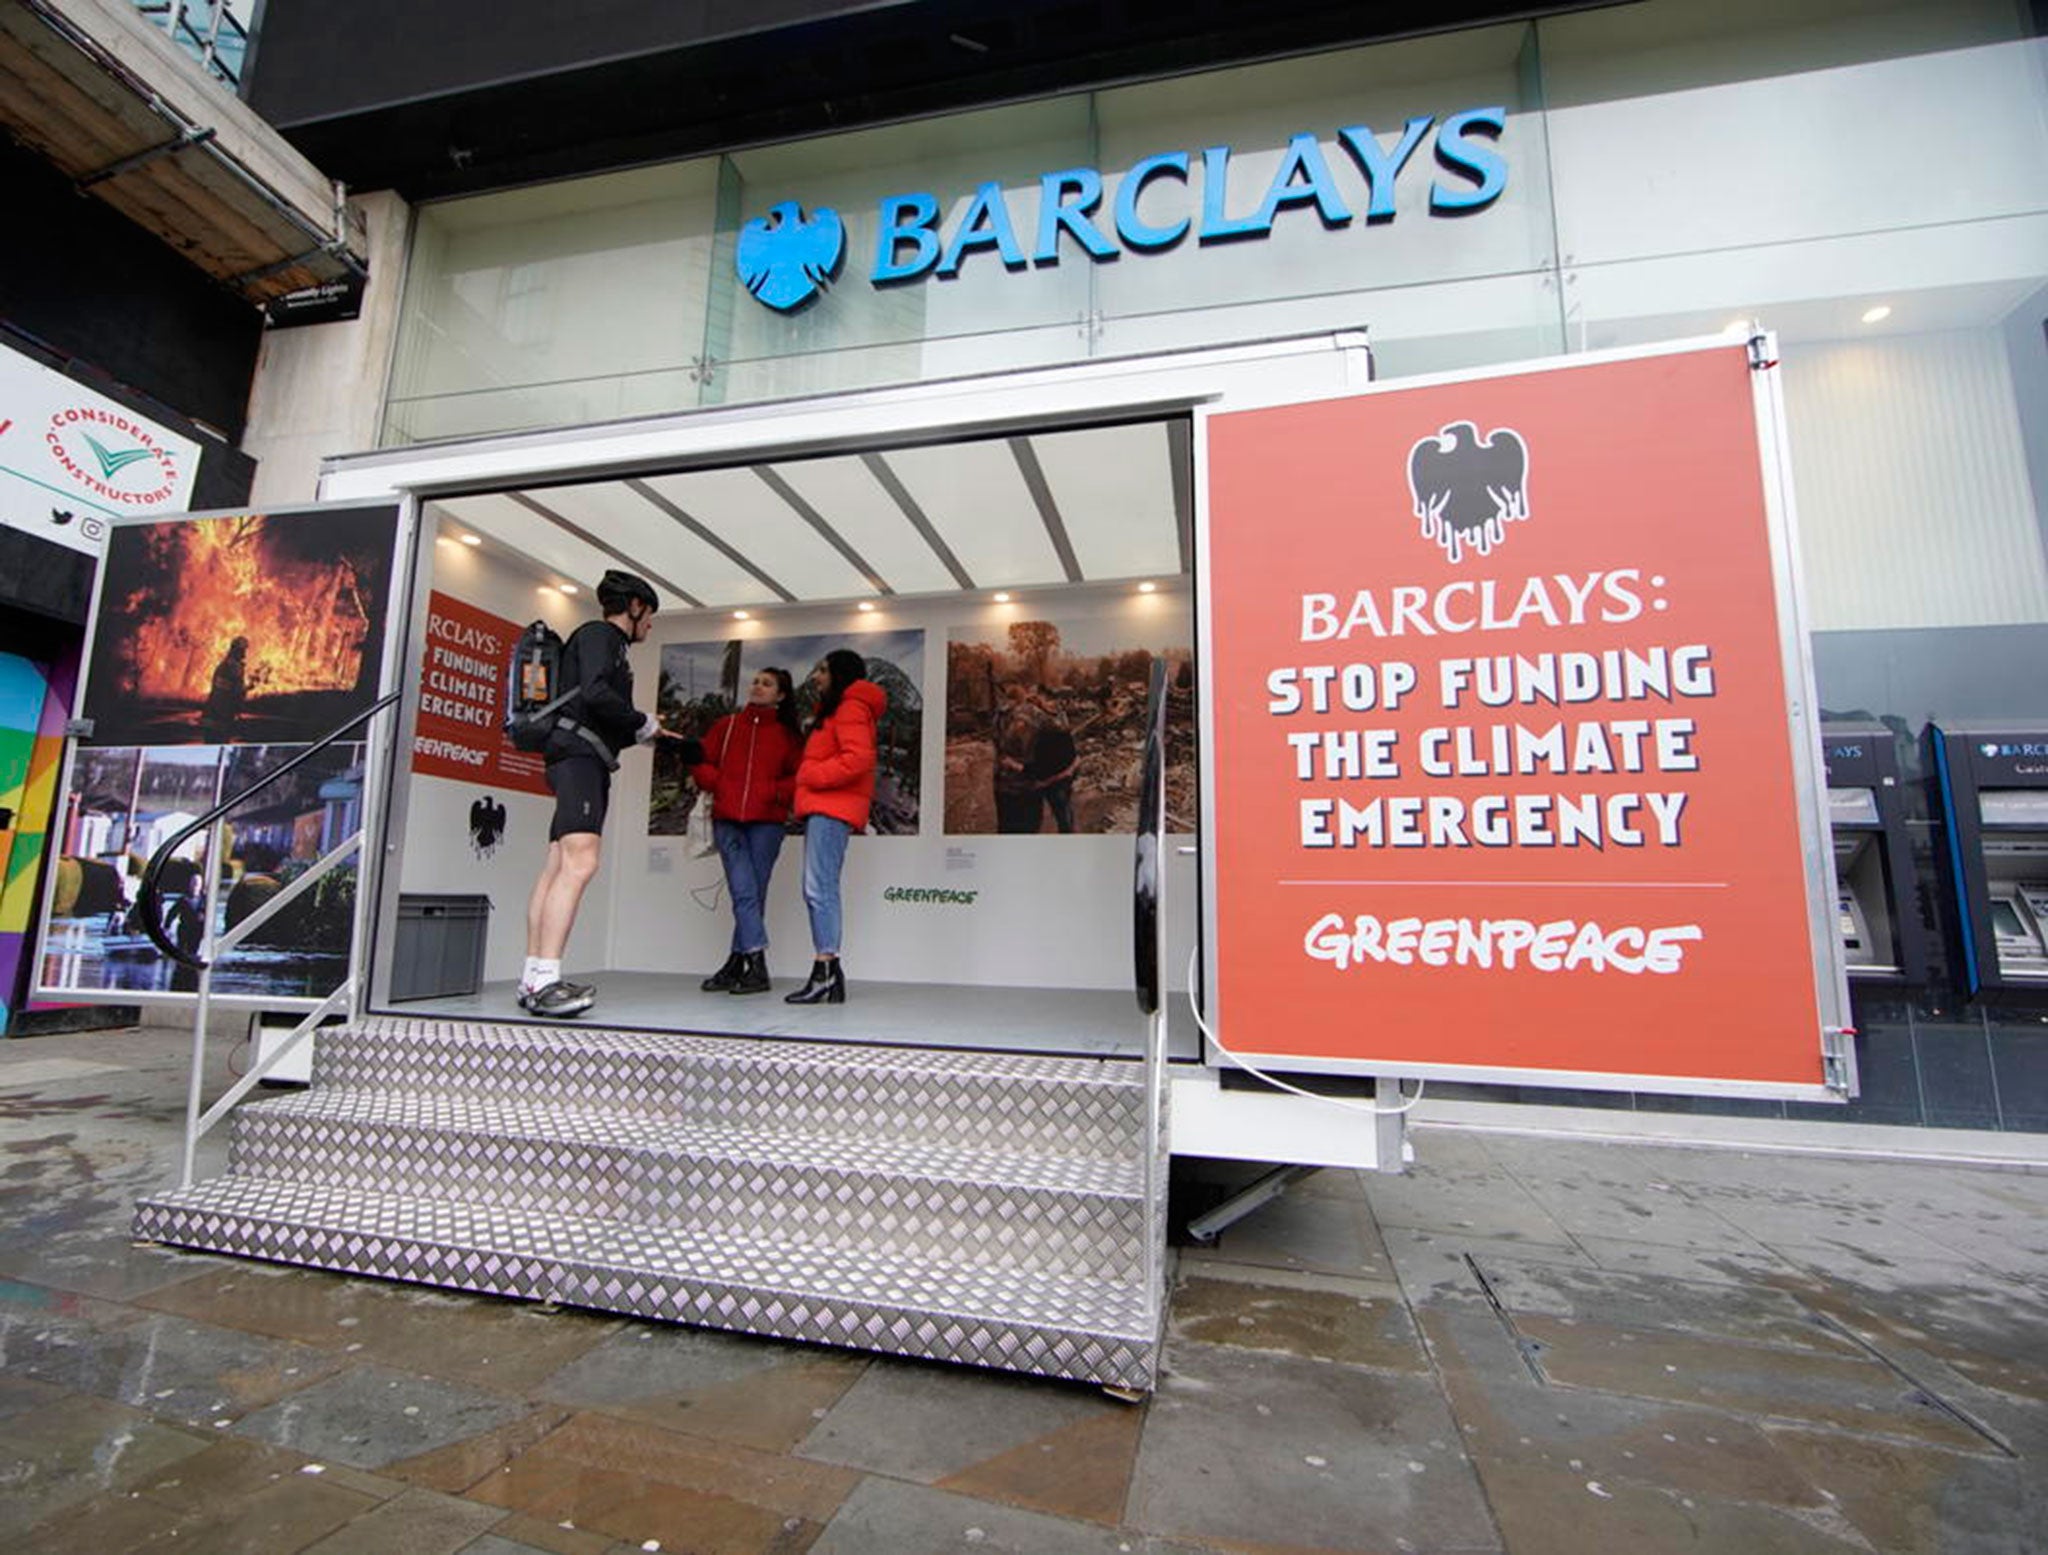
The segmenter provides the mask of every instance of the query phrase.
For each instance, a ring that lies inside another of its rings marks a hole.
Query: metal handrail
[[[397,701],[400,693],[394,692],[377,701],[289,761],[180,829],[158,847],[143,872],[137,911],[145,935],[168,958],[194,971],[205,971],[209,962],[192,957],[169,938],[162,923],[158,878],[178,848],[199,831],[216,824],[244,802],[311,759]],[[297,893],[322,865],[317,865],[270,902],[257,917],[268,917],[270,910]]]
[[[380,699],[284,764],[181,829],[157,848],[144,872],[138,913],[147,937],[173,961],[199,973],[189,1076],[180,1188],[192,1185],[199,1140],[257,1085],[298,1048],[327,1017],[352,1005],[357,983],[355,948],[362,936],[367,892],[359,885],[347,973],[340,982],[270,1053],[258,1059],[211,1107],[202,1111],[205,1045],[210,1019],[213,978],[218,961],[352,854],[360,853],[371,813],[371,780],[377,768],[374,752],[366,752],[364,797],[358,827],[254,912],[217,937],[213,925],[227,818],[231,811],[397,703],[400,693],[393,692]],[[178,847],[203,828],[212,828],[201,878],[205,880],[201,956],[191,956],[170,940],[161,923],[158,877]]]
[[[1150,680],[1133,865],[1134,982],[1138,1005],[1147,1022],[1144,1062],[1146,1109],[1143,1169],[1144,1183],[1146,1312],[1156,1344],[1159,1337],[1164,1306],[1163,1231],[1165,1182],[1164,1085],[1166,1066],[1166,1019],[1159,924],[1159,905],[1166,852],[1165,762],[1167,664],[1155,659]]]

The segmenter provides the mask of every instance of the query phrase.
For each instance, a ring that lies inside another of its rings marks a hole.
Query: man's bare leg
[[[534,956],[553,961],[560,961],[584,893],[598,869],[601,855],[601,839],[597,833],[570,833],[550,845],[549,860],[530,905],[530,943]]]

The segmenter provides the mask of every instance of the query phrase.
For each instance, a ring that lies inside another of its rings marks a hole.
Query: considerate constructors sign
[[[1496,1074],[1665,1089],[1823,1086],[1822,1032],[1839,979],[1821,936],[1800,821],[1812,798],[1801,655],[1788,652],[1786,537],[1773,529],[1757,389],[1747,347],[1733,344],[1529,370],[1206,417],[1208,630],[1212,673],[1211,1014],[1226,1045],[1304,1068],[1321,1061],[1484,1078]]]

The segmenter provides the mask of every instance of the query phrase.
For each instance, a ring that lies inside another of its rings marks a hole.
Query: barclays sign
[[[1230,146],[1164,152],[1141,158],[1124,171],[1105,210],[1106,186],[1100,171],[1083,167],[1044,173],[1037,182],[1037,207],[1021,220],[1001,182],[981,183],[955,222],[944,223],[938,197],[928,191],[891,194],[878,203],[868,279],[876,287],[957,276],[969,256],[992,251],[1011,272],[1057,265],[1067,244],[1097,263],[1174,249],[1191,236],[1201,245],[1265,238],[1283,211],[1313,206],[1325,231],[1346,228],[1361,214],[1345,196],[1320,137],[1306,131],[1290,138],[1254,210],[1234,217],[1247,191],[1232,189]],[[1364,125],[1339,128],[1335,142],[1367,186],[1362,216],[1375,225],[1395,219],[1397,184],[1427,138],[1433,150],[1427,209],[1434,215],[1465,215],[1487,208],[1506,190],[1510,169],[1498,146],[1507,116],[1498,106],[1410,119],[1389,145]],[[837,279],[846,257],[846,225],[829,206],[806,216],[800,203],[786,200],[742,228],[735,253],[738,276],[749,293],[770,309],[788,313],[812,301]]]

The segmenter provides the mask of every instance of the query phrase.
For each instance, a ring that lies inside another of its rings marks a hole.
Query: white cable
[[[1375,1116],[1398,1116],[1410,1111],[1423,1097],[1426,1079],[1416,1079],[1417,1090],[1398,1106],[1387,1108],[1314,1092],[1284,1081],[1256,1067],[1223,1044],[1206,1022],[1192,994],[1196,987],[1197,951],[1191,951],[1188,965],[1187,980],[1193,1017],[1200,1032],[1217,1051],[1239,1068],[1274,1087],[1308,1099]]]

